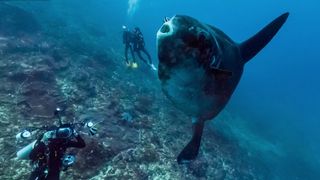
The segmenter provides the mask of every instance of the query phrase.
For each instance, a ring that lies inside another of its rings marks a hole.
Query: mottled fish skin
[[[158,74],[164,94],[179,108],[184,112],[195,119],[192,138],[180,153],[177,158],[178,163],[188,162],[196,158],[198,154],[205,120],[209,120],[215,117],[226,105],[240,80],[243,70],[244,64],[252,58],[271,41],[287,19],[289,13],[284,13],[266,26],[255,35],[249,39],[240,44],[234,42],[220,30],[212,26],[204,24],[191,17],[178,15],[170,19],[166,19],[164,23],[157,34],[157,43],[159,63]]]
[[[211,26],[201,23],[192,17],[177,15],[172,18],[163,24],[157,34],[157,43],[159,62],[159,69],[158,73],[162,86],[163,91],[167,96],[177,107],[190,116],[205,119],[210,119],[217,115],[225,106],[236,87],[240,79],[244,65],[241,58],[238,45],[235,43],[226,35],[221,31]],[[222,69],[232,73],[232,75],[217,72],[213,66],[212,68],[212,63],[215,59],[220,61],[219,69]]]

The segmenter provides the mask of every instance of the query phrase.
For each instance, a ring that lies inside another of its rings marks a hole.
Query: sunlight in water
[[[128,3],[128,15],[131,16],[134,14],[137,9],[139,5],[140,4],[138,4],[140,0],[129,0]]]

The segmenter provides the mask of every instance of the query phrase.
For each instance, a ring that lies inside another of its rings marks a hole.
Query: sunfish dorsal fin
[[[274,20],[266,26],[256,34],[254,36],[240,44],[240,51],[243,61],[246,62],[250,60],[252,58],[262,49],[267,45],[279,30],[286,21],[289,15],[289,13],[288,12],[283,14]]]

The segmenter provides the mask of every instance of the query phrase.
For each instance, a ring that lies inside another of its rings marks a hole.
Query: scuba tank
[[[32,141],[31,143],[24,147],[16,153],[18,159],[25,159],[25,160],[29,159],[29,155],[33,149],[36,143],[36,140]],[[16,137],[16,141],[19,142],[23,142],[25,140],[30,140],[32,136],[32,133],[28,130],[23,130],[23,131],[17,134]]]
[[[17,155],[17,157],[18,159],[27,160],[29,159],[29,156],[32,150],[33,150],[37,140],[35,140],[20,150],[16,153]]]

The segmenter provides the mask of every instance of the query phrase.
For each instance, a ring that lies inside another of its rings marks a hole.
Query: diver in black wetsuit
[[[155,66],[153,65],[150,54],[148,52],[145,47],[145,43],[143,35],[140,29],[141,28],[135,27],[133,32],[134,34],[134,52],[136,52],[137,53],[139,58],[152,68],[153,70],[157,70]],[[147,56],[148,60],[148,62],[142,57],[141,52],[142,52]]]
[[[66,170],[67,167],[63,167],[63,163],[66,150],[71,147],[80,148],[84,148],[86,144],[80,135],[72,128],[70,124],[64,124],[59,127],[53,130],[47,132],[42,135],[38,140],[34,147],[29,156],[32,161],[35,165],[35,168],[30,177],[29,180],[59,180],[60,172],[62,170]],[[46,175],[46,170],[48,171]]]
[[[134,35],[131,31],[130,32],[126,26],[121,27],[123,28],[123,43],[125,46],[125,58],[126,64],[127,66],[131,66],[130,61],[128,59],[128,50],[129,48],[133,61],[132,66],[133,68],[137,68],[138,65],[137,65],[133,49],[134,41]]]

